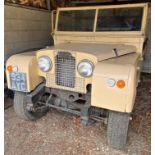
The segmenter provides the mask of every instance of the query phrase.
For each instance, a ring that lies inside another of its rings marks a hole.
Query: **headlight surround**
[[[52,66],[52,63],[51,59],[47,56],[42,56],[40,57],[39,57],[38,61],[38,65],[41,71],[45,72],[49,72],[47,71],[51,70]]]
[[[81,60],[83,61],[79,61],[81,62],[79,63],[77,68],[80,75],[84,77],[90,77],[92,74],[94,69],[94,65],[91,61],[87,60]]]

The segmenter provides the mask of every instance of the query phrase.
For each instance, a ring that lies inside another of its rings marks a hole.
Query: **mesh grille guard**
[[[71,88],[75,87],[75,63],[76,65],[75,61],[75,57],[74,57],[68,52],[58,52],[58,53],[55,58],[55,74],[56,72],[55,77],[56,75],[55,80],[57,85],[68,87],[73,87]]]

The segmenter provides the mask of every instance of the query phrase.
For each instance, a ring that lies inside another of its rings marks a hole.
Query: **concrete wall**
[[[5,42],[4,47],[4,52],[5,60],[11,55],[19,52],[28,50],[29,49],[42,48],[44,47],[52,44],[51,28],[51,17],[50,12],[44,11],[35,10],[24,8],[12,6],[5,5],[4,8],[4,25],[5,33],[4,38]]]

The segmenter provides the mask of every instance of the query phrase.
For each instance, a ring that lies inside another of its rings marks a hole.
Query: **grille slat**
[[[75,57],[73,57],[70,53],[66,52],[58,52],[58,53],[55,58],[55,67],[56,75],[55,73],[56,77],[55,78],[57,86],[58,85],[68,87],[73,87],[71,88],[75,87],[75,63],[76,65],[75,61]]]

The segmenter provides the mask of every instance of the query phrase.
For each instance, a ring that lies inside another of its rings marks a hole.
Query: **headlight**
[[[91,61],[87,60],[82,60],[78,65],[78,71],[80,75],[84,77],[88,77],[92,75],[94,67],[93,63]]]
[[[38,60],[38,65],[40,69],[41,70],[45,72],[49,71],[52,67],[52,63],[51,59],[47,56],[41,56]]]

